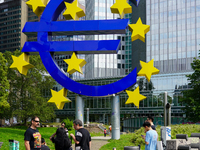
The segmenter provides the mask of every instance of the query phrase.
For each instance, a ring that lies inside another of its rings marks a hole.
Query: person
[[[41,146],[41,135],[37,129],[37,128],[39,125],[39,118],[36,116],[31,119],[31,124],[29,128],[28,128],[24,134],[24,138],[25,144],[24,142],[26,150],[40,150]]]
[[[68,150],[72,149],[71,146],[71,142],[66,134],[66,132],[64,128],[58,128],[56,132],[56,133],[53,134],[50,138],[50,139],[54,144],[55,142],[55,150]],[[55,137],[56,134],[56,139]]]
[[[51,149],[47,146],[46,145],[44,138],[41,138],[41,150],[49,150]]]
[[[154,120],[152,116],[148,116],[147,121],[151,124],[151,128],[154,130],[156,130],[154,123],[153,125],[153,120]]]
[[[90,150],[91,148],[91,138],[90,134],[87,130],[82,127],[82,121],[78,119],[77,119],[73,121],[74,129],[77,130],[75,136],[72,134],[70,134],[70,135],[74,141],[75,143],[75,150]]]
[[[106,131],[106,127],[104,130],[104,137],[106,137],[107,132]]]
[[[157,144],[158,135],[156,131],[151,128],[151,124],[150,123],[146,121],[147,122],[144,122],[143,126],[145,130],[146,136],[142,135],[142,137],[145,141],[145,150],[156,150]]]
[[[111,134],[112,128],[111,124],[110,123],[109,130]]]
[[[66,133],[67,136],[69,136],[68,131],[67,127],[66,129],[65,126],[66,125],[65,122],[62,122],[61,125],[61,127],[65,129]]]

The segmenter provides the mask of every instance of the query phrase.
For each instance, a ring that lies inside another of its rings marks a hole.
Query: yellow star
[[[29,0],[31,1],[27,1],[26,3],[33,11],[38,17],[41,15],[45,8],[47,4],[48,0]]]
[[[68,64],[68,68],[67,72],[70,74],[72,74],[77,71],[81,73],[82,75],[83,73],[82,72],[82,68],[87,62],[83,59],[78,59],[75,53],[73,53],[71,59],[64,59],[64,61]]]
[[[158,69],[154,67],[154,59],[152,59],[152,60],[147,63],[146,63],[142,61],[140,61],[140,64],[142,68],[138,73],[137,75],[140,76],[145,76],[147,78],[148,82],[150,82],[151,76],[152,75],[160,73],[159,72],[159,70]]]
[[[111,7],[111,12],[114,13],[120,14],[121,20],[123,18],[125,14],[130,13],[132,13],[132,8],[127,2],[127,0],[116,0],[116,3],[111,6],[110,9]]]
[[[145,35],[148,31],[149,33],[150,27],[150,25],[148,25],[142,24],[141,18],[139,18],[136,24],[129,24],[129,29],[132,33],[131,39],[133,40],[131,41],[134,41],[138,39],[139,39],[144,42],[145,42]]]
[[[44,5],[46,6],[50,0],[41,0]]]
[[[55,103],[58,109],[63,109],[64,106],[66,102],[67,103],[71,102],[71,99],[70,101],[67,97],[66,99],[67,95],[67,89],[64,88],[62,89],[61,90],[57,92],[53,90],[51,90],[52,96],[50,100],[47,102],[54,103]]]
[[[28,69],[35,67],[29,63],[29,55],[28,55],[24,53],[23,53],[18,57],[12,55],[13,62],[11,66],[10,67],[10,68],[14,68],[18,70],[21,74],[26,75],[28,71]]]
[[[139,89],[139,87],[138,87],[134,90],[136,91],[131,92],[133,91],[130,91],[126,90],[127,93],[129,97],[125,104],[130,104],[133,103],[139,110],[139,102],[145,99],[146,99],[146,97],[140,94]]]
[[[65,12],[64,11],[63,15],[66,19],[67,20],[73,19],[74,20],[79,20],[79,18],[84,17],[82,16],[86,16],[85,15],[84,11],[80,8],[80,4],[79,4],[78,0],[76,0],[72,3],[69,3],[65,2],[66,8],[67,8]]]

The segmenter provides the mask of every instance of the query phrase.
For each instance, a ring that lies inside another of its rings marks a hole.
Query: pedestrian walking
[[[37,129],[37,128],[39,125],[39,118],[36,116],[31,119],[31,124],[30,126],[26,131],[24,135],[25,146],[26,150],[40,150],[41,146],[41,135]]]
[[[72,134],[70,134],[70,135],[74,141],[75,143],[75,150],[90,150],[91,148],[91,138],[90,134],[87,130],[83,128],[82,123],[82,121],[78,119],[77,119],[73,121],[74,129],[77,130],[75,136]]]
[[[112,131],[112,127],[110,123],[109,130],[111,134]]]
[[[104,137],[106,137],[107,132],[105,127],[104,132]]]

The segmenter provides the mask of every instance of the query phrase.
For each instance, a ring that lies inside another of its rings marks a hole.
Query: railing
[[[3,142],[0,142],[0,149],[3,144]]]

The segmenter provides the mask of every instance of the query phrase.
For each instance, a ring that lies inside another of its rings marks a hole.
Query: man
[[[145,150],[156,150],[158,135],[156,131],[154,130],[152,130],[151,125],[149,122],[144,122],[143,127],[145,128],[146,136],[147,137],[143,136],[142,137],[145,141]]]
[[[31,124],[30,126],[26,131],[24,135],[25,146],[26,150],[40,150],[41,148],[41,136],[38,130],[37,129],[38,125],[39,127],[39,118],[36,116],[31,119]]]
[[[72,134],[69,135],[73,138],[73,139],[75,143],[75,150],[90,150],[91,148],[91,138],[90,134],[87,130],[82,127],[82,121],[78,119],[76,119],[75,121],[74,119],[73,126],[74,124],[74,129],[77,130],[75,136]]]
[[[154,130],[156,130],[155,125],[153,123],[153,119],[154,121],[153,117],[149,116],[148,115],[147,121],[151,124],[151,128]]]
[[[44,138],[41,138],[41,150],[49,150],[51,149],[47,146],[46,145]]]

